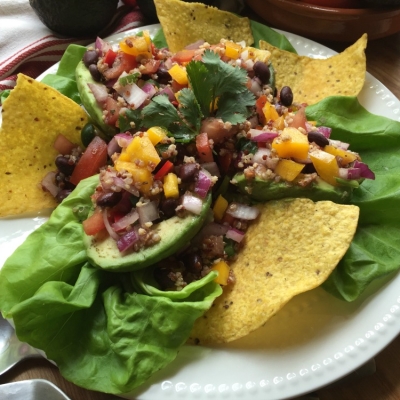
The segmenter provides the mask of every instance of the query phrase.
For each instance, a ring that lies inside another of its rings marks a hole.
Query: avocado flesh
[[[294,198],[308,198],[314,201],[330,200],[336,203],[348,203],[350,199],[352,191],[352,188],[348,187],[335,187],[319,179],[307,187],[303,187],[295,185],[292,186],[285,182],[266,181],[256,178],[252,181],[246,180],[243,173],[235,175],[233,179],[237,183],[235,184],[242,193],[247,194],[254,200],[261,202],[293,197]],[[250,186],[250,193],[245,189]]]
[[[131,252],[121,253],[118,249],[115,241],[109,236],[98,235],[94,236],[89,236],[84,234],[83,242],[87,250],[87,255],[90,262],[97,267],[114,272],[125,272],[132,271],[144,268],[172,255],[182,248],[198,233],[207,217],[211,202],[211,196],[209,195],[203,204],[200,215],[189,215],[183,218],[175,216],[159,223],[154,226],[161,238],[160,241],[152,246],[144,248],[137,252]]]
[[[99,130],[103,133],[105,139],[111,139],[117,132],[116,128],[109,125],[104,122],[103,117],[103,111],[97,102],[95,98],[88,85],[89,83],[99,85],[103,85],[100,83],[95,81],[86,67],[82,61],[80,61],[77,67],[75,72],[77,85],[81,100],[84,107],[91,118],[93,124],[97,126]]]

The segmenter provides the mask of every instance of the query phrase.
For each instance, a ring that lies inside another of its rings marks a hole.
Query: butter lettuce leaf
[[[375,174],[376,180],[365,180],[359,188],[353,191],[351,203],[360,207],[360,215],[358,229],[348,251],[337,267],[323,286],[328,291],[336,296],[351,302],[359,297],[368,285],[374,280],[400,269],[400,215],[398,211],[400,200],[400,123],[391,119],[370,113],[360,104],[356,97],[333,96],[306,108],[307,118],[317,121],[318,125],[325,125],[333,128],[331,138],[345,142],[351,143],[351,149],[357,149],[365,163],[369,166]]]

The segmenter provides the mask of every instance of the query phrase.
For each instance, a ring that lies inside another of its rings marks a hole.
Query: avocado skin
[[[373,5],[377,7],[392,6],[400,6],[400,0],[363,0],[367,3]]]
[[[28,0],[31,6],[39,18],[48,28],[57,33],[64,35],[76,37],[89,36],[95,35],[101,30],[106,27],[111,20],[118,6],[118,0],[65,0],[61,1],[45,0]]]
[[[271,200],[276,200],[286,198],[308,198],[313,201],[330,200],[336,203],[344,204],[349,202],[352,194],[352,189],[348,187],[335,187],[321,180],[319,180],[306,187],[294,186],[290,186],[284,182],[264,181],[258,178],[251,182],[251,193],[247,193],[246,189],[249,185],[249,181],[246,180],[243,173],[235,175],[233,179],[237,183],[235,184],[242,193],[249,195],[251,199],[259,202],[263,202]]]
[[[78,90],[80,95],[81,101],[84,107],[91,118],[93,124],[96,125],[103,135],[103,138],[107,140],[111,139],[117,132],[116,128],[113,127],[105,123],[103,119],[103,111],[97,102],[88,85],[88,83],[100,85],[101,83],[95,81],[92,77],[88,69],[84,64],[83,61],[80,61],[76,69],[75,73]]]
[[[204,202],[200,215],[189,215],[184,218],[175,216],[158,224],[161,240],[155,245],[142,249],[138,252],[132,252],[125,254],[121,254],[118,249],[115,241],[107,235],[105,238],[98,236],[89,236],[84,234],[83,241],[87,251],[87,255],[90,263],[102,269],[115,272],[126,272],[138,270],[149,266],[172,255],[182,248],[186,246],[192,238],[196,235],[203,225],[210,209],[211,199],[210,194]]]

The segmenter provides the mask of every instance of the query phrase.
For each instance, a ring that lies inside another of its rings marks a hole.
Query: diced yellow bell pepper
[[[150,140],[154,146],[167,137],[167,132],[164,128],[157,126],[153,127],[152,127],[147,130],[147,134]]]
[[[151,42],[150,45],[144,36],[132,36],[124,39],[119,43],[120,49],[125,53],[136,56],[141,55],[151,56]]]
[[[357,159],[357,155],[351,152],[347,151],[343,149],[337,148],[331,145],[328,145],[324,147],[324,151],[335,156],[339,156],[341,159],[341,163],[342,165],[346,165],[356,160]]]
[[[235,43],[231,41],[227,41],[225,44],[225,56],[230,58],[233,59],[238,59],[240,55],[243,50],[242,46],[239,44]]]
[[[152,163],[155,167],[161,160],[154,146],[149,137],[145,136],[141,137],[136,135],[125,150],[129,156],[131,161],[133,162],[137,160],[143,161],[147,164]]]
[[[278,130],[283,130],[285,127],[285,119],[284,115],[282,115],[273,122],[272,126]]]
[[[168,173],[164,178],[163,184],[163,188],[164,192],[166,198],[177,198],[179,197],[179,193],[178,178],[176,174],[172,173]]]
[[[290,158],[292,157],[300,159],[306,159],[308,156],[309,146],[308,137],[295,128],[291,127],[286,127],[278,137],[273,140],[272,144],[272,148],[276,150],[277,154],[280,158]]]
[[[173,65],[168,71],[171,76],[177,83],[181,85],[185,85],[188,84],[188,78],[187,73],[185,68],[177,64]]]
[[[262,110],[264,115],[267,122],[271,120],[274,121],[278,119],[279,117],[279,115],[275,108],[272,104],[267,101],[264,106]]]
[[[216,271],[218,272],[218,276],[214,279],[215,282],[221,285],[227,285],[229,276],[229,271],[230,269],[228,264],[224,261],[220,261],[218,262],[212,266],[211,270]]]
[[[291,160],[283,159],[277,163],[277,165],[274,170],[275,173],[280,176],[287,181],[292,181],[297,177],[304,167],[304,164],[298,163]]]
[[[214,205],[213,210],[215,220],[219,222],[220,221],[221,221],[224,215],[226,210],[228,207],[228,201],[221,195],[219,195]]]
[[[312,151],[309,155],[318,174],[323,180],[330,184],[334,186],[339,186],[335,178],[339,176],[339,167],[335,156],[324,151],[318,149]]]
[[[120,172],[120,171],[124,170],[131,174],[134,182],[140,184],[138,188],[141,193],[145,195],[149,194],[150,189],[153,183],[153,177],[151,172],[147,168],[143,168],[138,166],[133,162],[122,161],[118,159],[114,164],[115,169]]]

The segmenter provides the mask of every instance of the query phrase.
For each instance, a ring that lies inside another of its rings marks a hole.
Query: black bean
[[[308,134],[308,140],[311,144],[313,142],[316,144],[321,147],[324,147],[329,144],[329,140],[322,134],[318,132],[314,131],[310,131]]]
[[[284,106],[288,107],[292,104],[293,100],[293,93],[290,87],[288,86],[283,86],[280,92],[280,101]]]
[[[83,62],[88,69],[89,67],[89,66],[93,64],[97,64],[97,62],[99,58],[99,56],[96,50],[89,50],[87,51],[86,51],[83,57]]]
[[[262,84],[266,84],[269,82],[270,78],[270,70],[267,64],[264,63],[260,61],[256,61],[253,67],[253,69],[255,74],[260,80]]]
[[[96,203],[98,206],[105,207],[112,207],[114,206],[121,200],[122,196],[122,192],[107,192],[100,195],[98,199],[97,197]]]
[[[72,191],[73,190],[69,190],[65,189],[59,191],[55,198],[58,203],[61,203]]]
[[[195,179],[194,178],[194,177],[198,170],[199,169],[197,164],[195,163],[185,163],[180,166],[178,175],[182,182],[188,182]]]
[[[186,270],[187,270],[193,273],[198,273],[202,270],[203,266],[203,262],[201,256],[196,252],[192,253],[189,253],[184,256],[182,261],[183,261]]]
[[[303,174],[311,174],[316,172],[316,170],[313,164],[311,163],[306,163],[304,167],[301,172]]]
[[[172,279],[170,278],[170,274],[173,273],[172,269],[171,269],[167,267],[157,267],[159,268],[155,268],[153,274],[154,278],[160,287],[160,288],[164,290],[173,288],[174,287],[174,283]]]
[[[69,158],[62,156],[57,156],[55,160],[55,164],[59,171],[65,175],[66,176],[71,176],[73,172],[75,167],[75,163],[71,161],[70,160]]]
[[[157,74],[158,78],[157,81],[161,84],[168,84],[172,79],[172,78],[168,71],[165,67],[161,67],[157,70]]]
[[[162,200],[160,206],[160,210],[163,214],[165,219],[171,218],[171,217],[175,215],[176,211],[175,210],[177,207],[179,203],[178,199],[171,198],[167,198]]]
[[[91,75],[94,80],[100,82],[102,77],[100,72],[96,64],[90,64],[88,68]]]

